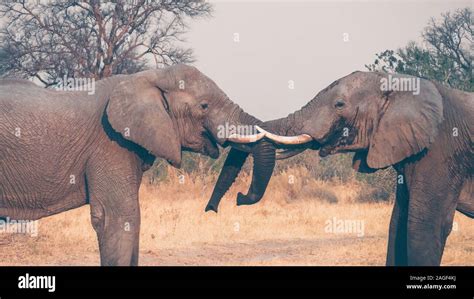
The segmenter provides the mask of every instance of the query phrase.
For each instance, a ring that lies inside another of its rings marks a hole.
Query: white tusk
[[[282,136],[273,134],[263,129],[258,126],[255,126],[258,131],[265,134],[266,137],[278,143],[283,144],[295,145],[302,144],[312,141],[313,139],[310,135],[306,134],[302,134],[297,136]]]
[[[265,133],[259,133],[251,135],[247,135],[231,134],[227,139],[227,140],[235,143],[251,143],[256,142],[263,138],[265,135]]]

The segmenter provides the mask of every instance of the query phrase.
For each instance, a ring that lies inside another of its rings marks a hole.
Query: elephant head
[[[255,125],[262,125],[261,121],[243,111],[237,104],[233,103],[221,89],[210,79],[194,67],[181,64],[162,69],[146,71],[135,74],[119,83],[114,89],[109,99],[106,109],[106,115],[110,124],[115,131],[120,133],[124,138],[141,146],[154,156],[164,158],[176,167],[180,167],[182,150],[198,152],[216,159],[219,155],[218,144],[224,147],[230,145],[239,149],[239,155],[243,157],[251,153],[256,157],[255,161],[254,174],[262,182],[264,177],[270,178],[274,163],[274,149],[268,141],[257,142],[264,134],[256,134]],[[221,193],[217,192],[216,197]]]
[[[277,153],[276,159],[284,159],[308,149],[319,149],[320,156],[344,152],[354,152],[353,167],[360,172],[372,172],[396,164],[428,147],[438,133],[438,127],[443,119],[442,98],[435,85],[429,81],[409,76],[390,75],[372,72],[355,72],[332,83],[301,109],[283,118],[266,122],[265,127],[259,131],[272,141],[274,148],[283,150]],[[403,91],[385,88],[384,84],[388,80],[398,80],[399,84],[406,84],[407,80],[413,80],[413,85],[419,84],[417,90]],[[250,193],[246,198],[258,199],[254,201],[238,198],[238,204],[253,204],[262,198]],[[265,191],[259,190],[259,196]]]

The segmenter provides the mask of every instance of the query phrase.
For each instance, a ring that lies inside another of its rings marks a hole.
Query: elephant
[[[353,169],[363,173],[369,173],[392,166],[397,174],[396,197],[390,223],[386,266],[411,265],[440,265],[446,240],[452,228],[455,209],[474,219],[474,186],[473,182],[474,162],[473,148],[474,106],[473,93],[453,89],[429,80],[405,75],[356,71],[334,82],[317,94],[312,100],[299,110],[283,118],[265,122],[265,129],[259,129],[278,151],[275,158],[284,159],[308,149],[318,150],[321,157],[338,153],[353,152]],[[265,191],[261,189],[237,200],[237,205],[257,203]],[[217,211],[214,207],[219,203],[220,198],[211,198],[207,209]],[[232,183],[232,179],[221,183],[216,189],[227,189]],[[411,86],[403,82],[413,82],[411,90],[402,86]],[[220,173],[224,178],[230,175]],[[240,169],[240,164],[233,167]]]
[[[143,173],[152,166],[156,158],[163,158],[176,167],[180,167],[182,151],[191,151],[217,158],[219,154],[219,147],[236,146],[243,157],[250,152],[256,157],[255,165],[273,165],[275,152],[270,142],[251,143],[237,131],[227,134],[220,134],[219,129],[225,125],[254,127],[262,122],[246,113],[236,104],[210,79],[194,67],[182,64],[165,68],[148,70],[129,75],[117,75],[97,81],[94,94],[87,91],[61,91],[42,88],[27,80],[9,79],[0,80],[0,219],[35,220],[89,204],[91,211],[91,221],[98,238],[101,265],[138,265],[140,216],[138,192]],[[271,175],[264,172],[273,170],[272,166],[262,171],[256,168],[254,174],[259,186]]]

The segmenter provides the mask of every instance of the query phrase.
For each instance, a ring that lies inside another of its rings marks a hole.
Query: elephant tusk
[[[301,148],[297,149],[294,149],[278,151],[276,153],[276,160],[281,160],[289,158],[294,156],[306,150],[306,148]]]
[[[265,137],[265,133],[256,133],[258,134],[246,135],[232,134],[226,139],[229,141],[236,143],[251,143],[256,142]]]
[[[271,133],[263,129],[258,126],[255,126],[258,131],[265,134],[266,137],[280,144],[295,145],[307,143],[313,140],[313,139],[310,135],[306,134],[302,134],[297,136],[282,136],[274,134]]]

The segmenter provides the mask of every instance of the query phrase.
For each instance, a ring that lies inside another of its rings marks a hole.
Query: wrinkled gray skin
[[[377,73],[355,72],[331,84],[300,110],[293,113],[284,118],[266,122],[266,129],[272,133],[289,136],[308,133],[314,140],[303,145],[289,146],[275,143],[274,147],[298,152],[307,148],[319,149],[320,156],[345,152],[355,152],[353,167],[358,171],[367,173],[393,166],[398,173],[396,199],[390,224],[387,260],[387,265],[440,265],[446,239],[452,228],[455,209],[470,217],[474,218],[474,186],[473,182],[474,162],[472,131],[474,127],[474,93],[459,91],[422,79],[419,96],[410,91],[381,92],[381,78],[387,75]],[[346,127],[348,135],[343,134]]]
[[[126,76],[116,76],[97,82],[95,95],[89,95],[85,92],[68,92],[43,89],[27,81],[17,80],[0,80],[0,218],[33,220],[90,204],[92,224],[97,233],[102,265],[138,265],[140,215],[138,199],[138,192],[143,172],[152,165],[156,157],[164,158],[177,168],[181,164],[181,150],[195,151],[216,158],[219,154],[217,144],[224,146],[230,143],[216,135],[218,126],[227,122],[232,125],[247,124],[260,124],[258,120],[244,112],[219,89],[214,82],[194,68],[186,65],[178,65],[161,70],[152,70]],[[249,152],[253,150],[265,152],[260,142],[257,146],[234,145]],[[263,147],[269,147],[270,143],[263,142]],[[263,175],[257,170],[254,175]]]

